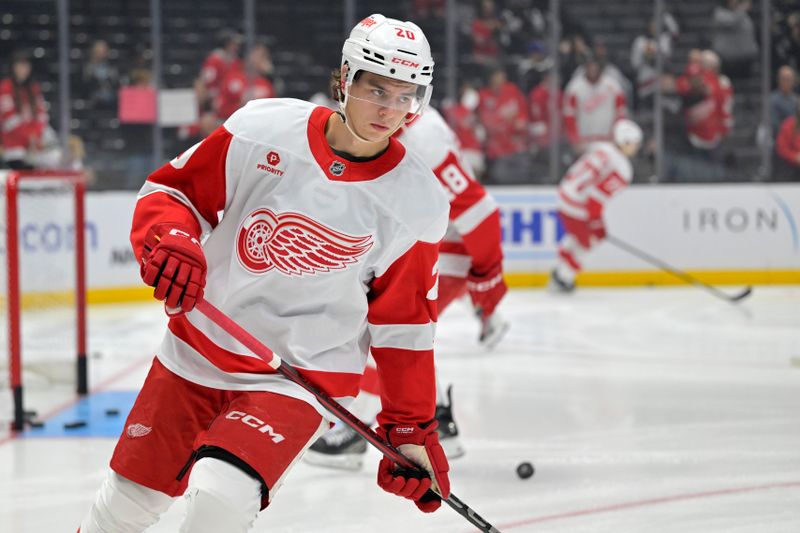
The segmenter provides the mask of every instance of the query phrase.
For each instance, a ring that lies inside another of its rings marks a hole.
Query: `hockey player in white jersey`
[[[605,224],[603,218],[603,210],[607,201],[629,185],[632,179],[632,168],[630,160],[639,150],[642,140],[642,131],[636,123],[627,119],[620,119],[612,126],[613,142],[597,142],[590,144],[586,151],[567,171],[558,188],[558,212],[565,234],[558,247],[558,262],[550,277],[550,288],[559,292],[569,292],[574,289],[576,276],[582,267],[582,261],[586,254],[605,238]]]
[[[312,442],[330,427],[330,416],[310,394],[281,376],[193,308],[200,297],[208,300],[263,341],[315,385],[347,407],[356,395],[369,351],[373,354],[381,380],[383,409],[378,416],[378,432],[429,473],[429,478],[415,479],[384,458],[378,466],[378,486],[409,499],[424,512],[436,511],[442,501],[427,490],[434,487],[445,498],[449,495],[448,464],[436,434],[433,338],[436,320],[438,246],[448,225],[448,201],[430,167],[403,147],[391,134],[423,111],[430,98],[433,62],[425,34],[415,24],[373,15],[359,22],[345,41],[339,81],[341,112],[297,100],[273,99],[251,101],[210,136],[149,176],[138,197],[130,238],[145,281],[170,312],[169,327],[111,458],[110,471],[80,528],[80,533],[141,532],[157,521],[176,496],[186,495],[187,509],[180,532],[248,532],[258,513],[272,501],[287,473]]]
[[[495,309],[507,291],[503,277],[500,217],[497,205],[481,184],[474,179],[471,171],[461,158],[459,144],[455,134],[438,112],[431,107],[426,112],[401,128],[395,135],[409,150],[421,156],[438,178],[450,201],[450,222],[447,233],[440,249],[438,311],[440,315],[456,298],[468,293],[481,321],[480,343],[489,346],[496,344],[508,328],[508,323],[501,318]],[[304,458],[307,462],[317,465],[351,470],[360,469],[367,444],[348,426],[339,424],[313,444]],[[449,459],[464,455],[464,450],[452,412],[451,388],[443,388],[438,378],[436,416],[440,441]],[[365,424],[373,424],[380,409],[380,384],[374,367],[368,363],[361,385],[363,390],[353,406],[354,412]]]

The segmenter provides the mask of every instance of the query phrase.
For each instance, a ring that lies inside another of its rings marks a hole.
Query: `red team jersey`
[[[477,116],[474,112],[463,105],[459,103],[442,109],[449,125],[453,130],[462,149],[479,151],[482,150],[482,144],[476,132],[480,125]],[[428,109],[425,114],[432,110]]]
[[[450,202],[450,221],[445,239],[442,243],[439,262],[440,274],[464,278],[471,267],[477,272],[486,272],[502,260],[500,220],[499,211],[495,202],[486,192],[482,185],[473,178],[471,172],[460,159],[458,139],[440,114],[434,108],[427,108],[424,113],[398,133],[400,141],[411,151],[418,155],[434,172],[446,192]]]
[[[480,90],[480,103],[478,107],[478,114],[487,134],[485,150],[488,159],[494,159],[523,152],[527,149],[527,130],[528,116],[527,104],[524,94],[511,82],[506,82],[497,92],[488,87]]]
[[[229,69],[221,81],[216,101],[214,107],[220,119],[225,120],[248,101],[256,99],[271,98],[276,95],[271,81],[261,76],[254,76],[250,81],[251,85],[248,91],[248,78],[245,70],[237,67]]]
[[[703,99],[685,108],[684,113],[687,135],[693,146],[704,149],[712,149],[719,145],[722,139],[729,134],[733,124],[732,108],[733,104],[733,89],[729,79],[725,76],[719,76],[714,72],[695,65],[690,65],[685,73],[676,80],[676,91],[681,95],[689,94],[691,90],[690,76],[700,76],[707,93]]]
[[[800,129],[798,129],[798,122],[796,116],[790,116],[780,125],[780,129],[776,139],[776,151],[781,158],[792,165],[796,166],[800,166]]]
[[[550,114],[550,91],[549,84],[545,83],[541,83],[531,90],[528,97],[529,101],[530,129],[532,141],[537,147],[546,147],[550,145],[550,133],[553,126]],[[559,88],[556,98],[556,112],[559,119],[563,105],[563,93]],[[563,135],[563,129],[560,130]]]
[[[220,91],[222,83],[229,71],[234,70],[242,70],[242,61],[238,58],[229,58],[220,50],[214,50],[205,59],[201,68],[201,78],[208,90],[209,95],[212,99],[217,97]]]
[[[350,162],[331,152],[324,130],[332,111],[297,99],[252,100],[210,136],[149,176],[138,197],[130,240],[140,261],[145,233],[152,224],[166,222],[189,225],[201,236],[209,268],[204,297],[255,335],[312,382],[347,407],[357,393],[367,356],[371,350],[381,376],[383,409],[378,421],[383,424],[423,423],[433,418],[435,404],[433,358],[433,337],[437,315],[437,251],[448,222],[447,198],[428,165],[409,153],[393,138],[385,152],[370,162]],[[195,310],[171,319],[157,358],[168,370],[194,383],[222,390],[264,390],[304,400],[326,417],[330,416],[307,391],[277,375],[261,360]]]
[[[590,144],[584,154],[569,168],[558,188],[558,210],[563,214],[580,222],[601,217],[604,205],[611,197],[629,185],[632,179],[632,167],[628,158],[613,143],[599,142]]]
[[[22,159],[27,153],[32,143],[38,144],[49,121],[44,100],[38,83],[33,83],[31,91],[33,102],[29,101],[29,94],[26,89],[19,92],[20,104],[19,109],[15,103],[15,96],[14,85],[11,79],[6,79],[0,82],[0,126],[2,130],[2,144],[5,158],[9,160],[16,159]]]

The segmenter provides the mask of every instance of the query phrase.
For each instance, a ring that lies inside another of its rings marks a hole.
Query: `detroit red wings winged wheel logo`
[[[260,208],[250,213],[243,221],[238,231],[236,248],[239,261],[248,271],[259,274],[267,272],[274,268],[283,274],[291,276],[298,275],[323,273],[345,268],[349,265],[357,262],[359,257],[366,253],[373,245],[372,236],[356,237],[339,232],[319,223],[300,213],[289,212],[277,214],[267,208]]]

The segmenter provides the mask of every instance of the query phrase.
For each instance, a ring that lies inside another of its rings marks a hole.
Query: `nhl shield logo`
[[[340,177],[344,172],[346,165],[340,161],[336,160],[331,163],[329,169],[330,173],[335,176]]]

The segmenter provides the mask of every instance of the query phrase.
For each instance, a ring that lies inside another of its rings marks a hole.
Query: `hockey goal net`
[[[84,203],[86,179],[84,173],[64,171],[0,171],[0,258],[3,264],[0,271],[0,388],[2,392],[3,420],[11,420],[11,429],[22,430],[26,421],[35,416],[37,410],[51,408],[60,401],[52,398],[87,393],[86,336],[85,228]]]

